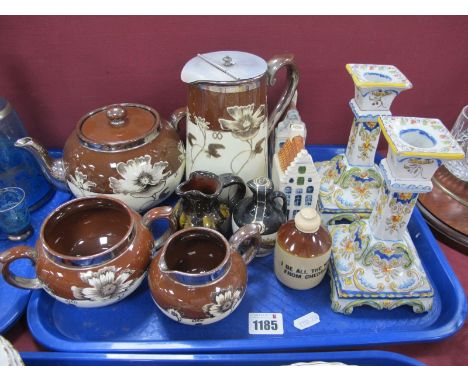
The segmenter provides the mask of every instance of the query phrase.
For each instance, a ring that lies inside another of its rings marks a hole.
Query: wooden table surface
[[[414,358],[428,365],[468,365],[468,328],[465,322],[461,330],[451,337],[442,341],[431,343],[408,345],[402,345],[388,346],[365,348],[363,349],[377,349],[391,351],[403,354]],[[25,315],[5,334],[5,337],[11,341],[18,351],[46,351],[40,345],[36,343],[28,329]],[[468,257],[440,242],[438,243],[446,256],[460,281],[466,293],[468,290]]]

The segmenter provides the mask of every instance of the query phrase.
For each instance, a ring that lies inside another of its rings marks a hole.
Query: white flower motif
[[[205,118],[197,116],[194,116],[194,120],[196,125],[200,128],[204,130],[209,130],[209,126],[210,124]]]
[[[228,107],[227,111],[234,120],[218,119],[219,123],[222,130],[231,131],[234,137],[243,140],[250,140],[256,136],[260,129],[260,125],[262,124],[266,117],[263,113],[265,108],[262,104],[254,113],[254,103],[246,106],[236,106]]]
[[[117,164],[117,172],[121,175],[123,179],[117,179],[113,177],[109,177],[109,183],[114,193],[130,194],[135,197],[151,197],[161,189],[163,188],[166,182],[166,178],[171,174],[170,170],[165,171],[168,166],[168,162],[164,161],[157,162],[151,165],[151,155],[145,155],[137,158],[128,160],[126,163],[122,162]]]
[[[96,187],[96,183],[91,181],[87,181],[87,175],[77,169],[75,169],[75,176],[69,175],[70,180],[72,184],[76,186],[79,189],[85,191],[89,191],[91,187]]]
[[[174,318],[177,322],[181,322],[182,320],[182,316],[179,311],[175,310],[177,309],[170,308],[166,310],[167,314],[168,314]]]
[[[225,314],[226,312],[234,310],[239,302],[242,293],[242,289],[238,289],[234,290],[231,286],[230,288],[218,291],[212,294],[212,299],[213,303],[207,304],[203,306],[203,311],[213,317],[219,316]]]
[[[71,287],[73,295],[76,299],[96,301],[102,301],[120,297],[129,289],[134,280],[128,280],[129,278],[134,272],[133,270],[123,270],[116,278],[116,268],[113,266],[103,268],[96,272],[89,271],[80,273],[80,279],[85,283],[87,283],[91,287],[81,288],[74,286]]]

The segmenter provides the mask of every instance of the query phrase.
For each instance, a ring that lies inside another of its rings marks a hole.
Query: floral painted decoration
[[[228,113],[234,120],[219,119],[219,122],[221,129],[232,132],[233,136],[241,140],[245,141],[253,139],[259,131],[262,124],[266,117],[264,114],[264,105],[261,105],[254,113],[254,103],[246,106],[236,106],[228,107],[227,110]]]
[[[135,272],[132,270],[123,270],[116,277],[117,269],[113,266],[105,267],[96,272],[89,271],[80,273],[80,279],[85,283],[89,285],[89,287],[80,288],[72,285],[71,289],[74,297],[79,300],[104,301],[113,299],[117,299],[125,294],[135,280],[130,279],[130,276]]]
[[[75,174],[69,176],[70,180],[70,182],[80,190],[84,195],[84,191],[90,191],[91,187],[96,187],[96,183],[91,181],[87,180],[88,176],[82,172],[77,169],[75,169]]]
[[[119,179],[112,177],[109,178],[109,184],[115,194],[129,194],[134,197],[154,197],[155,194],[163,189],[165,185],[167,177],[171,174],[171,170],[166,170],[169,162],[161,161],[151,164],[151,155],[145,155],[134,159],[131,159],[126,162],[118,162],[116,170],[123,179]]]
[[[212,303],[203,306],[203,311],[211,317],[215,317],[223,315],[229,312],[234,310],[240,301],[242,294],[242,289],[234,289],[231,287],[226,289],[225,289],[212,293],[212,298],[211,296]]]

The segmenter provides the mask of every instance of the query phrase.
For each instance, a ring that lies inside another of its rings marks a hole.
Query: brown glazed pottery
[[[294,220],[290,220],[281,226],[277,233],[276,243],[274,253],[274,268],[277,279],[290,288],[301,290],[309,289],[318,285],[323,279],[327,270],[329,260],[331,253],[332,239],[329,232],[321,223],[321,219],[316,210],[310,207],[304,207],[296,215]]]
[[[289,54],[279,55],[268,61],[251,53],[235,51],[218,51],[198,55],[187,62],[181,72],[181,80],[188,84],[188,108],[180,109],[170,118],[175,126],[181,118],[187,116],[186,174],[199,170],[206,170],[216,174],[229,173],[239,176],[246,182],[258,176],[268,176],[268,142],[269,136],[292,99],[297,87],[299,76],[293,55]],[[277,72],[283,67],[287,68],[287,86],[281,98],[268,117],[267,88],[275,84]]]
[[[161,120],[159,115],[153,108],[137,104],[125,103],[99,108],[82,117],[64,146],[62,159],[52,159],[44,148],[30,137],[21,138],[14,144],[31,152],[41,165],[43,171],[51,182],[59,188],[70,190],[76,197],[106,195],[118,198],[137,211],[144,211],[162,202],[172,193],[182,178],[185,164],[185,150],[177,131],[168,122]]]
[[[255,256],[260,244],[260,231],[261,227],[257,224],[248,224],[236,232],[228,242],[219,232],[211,229],[198,227],[181,230],[172,235],[164,246],[152,261],[148,274],[149,285],[153,299],[160,310],[168,317],[178,322],[189,325],[214,323],[228,316],[240,303],[245,293],[247,284],[247,271],[246,266]]]
[[[170,232],[175,231],[175,224],[170,215],[171,211],[170,207],[158,207],[149,211],[142,217],[119,200],[108,197],[86,197],[73,200],[64,204],[51,213],[45,220],[41,228],[36,247],[18,246],[3,252],[0,256],[0,262],[3,266],[2,275],[7,282],[17,287],[27,289],[43,289],[53,297],[62,302],[80,307],[101,307],[117,302],[132,293],[141,283],[145,275],[155,247],[167,237],[162,237],[155,243],[148,227],[154,220],[162,218],[170,220]],[[36,278],[21,278],[10,271],[10,263],[22,258],[28,258],[35,264]]]
[[[231,233],[231,209],[245,196],[246,188],[242,178],[229,174],[222,174],[218,176],[210,172],[204,171],[196,171],[191,173],[188,179],[176,187],[176,193],[180,198],[174,209],[174,217],[178,224],[179,229],[194,227],[202,227],[214,229],[222,233],[224,236],[229,237]],[[233,186],[233,196],[225,202],[220,197],[223,190]]]

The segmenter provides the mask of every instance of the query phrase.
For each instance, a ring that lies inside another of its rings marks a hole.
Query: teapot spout
[[[22,148],[30,152],[34,156],[46,178],[57,188],[63,190],[68,190],[65,178],[65,171],[62,158],[56,159],[51,157],[47,151],[40,144],[30,137],[25,137],[18,139],[15,143],[15,147]]]

